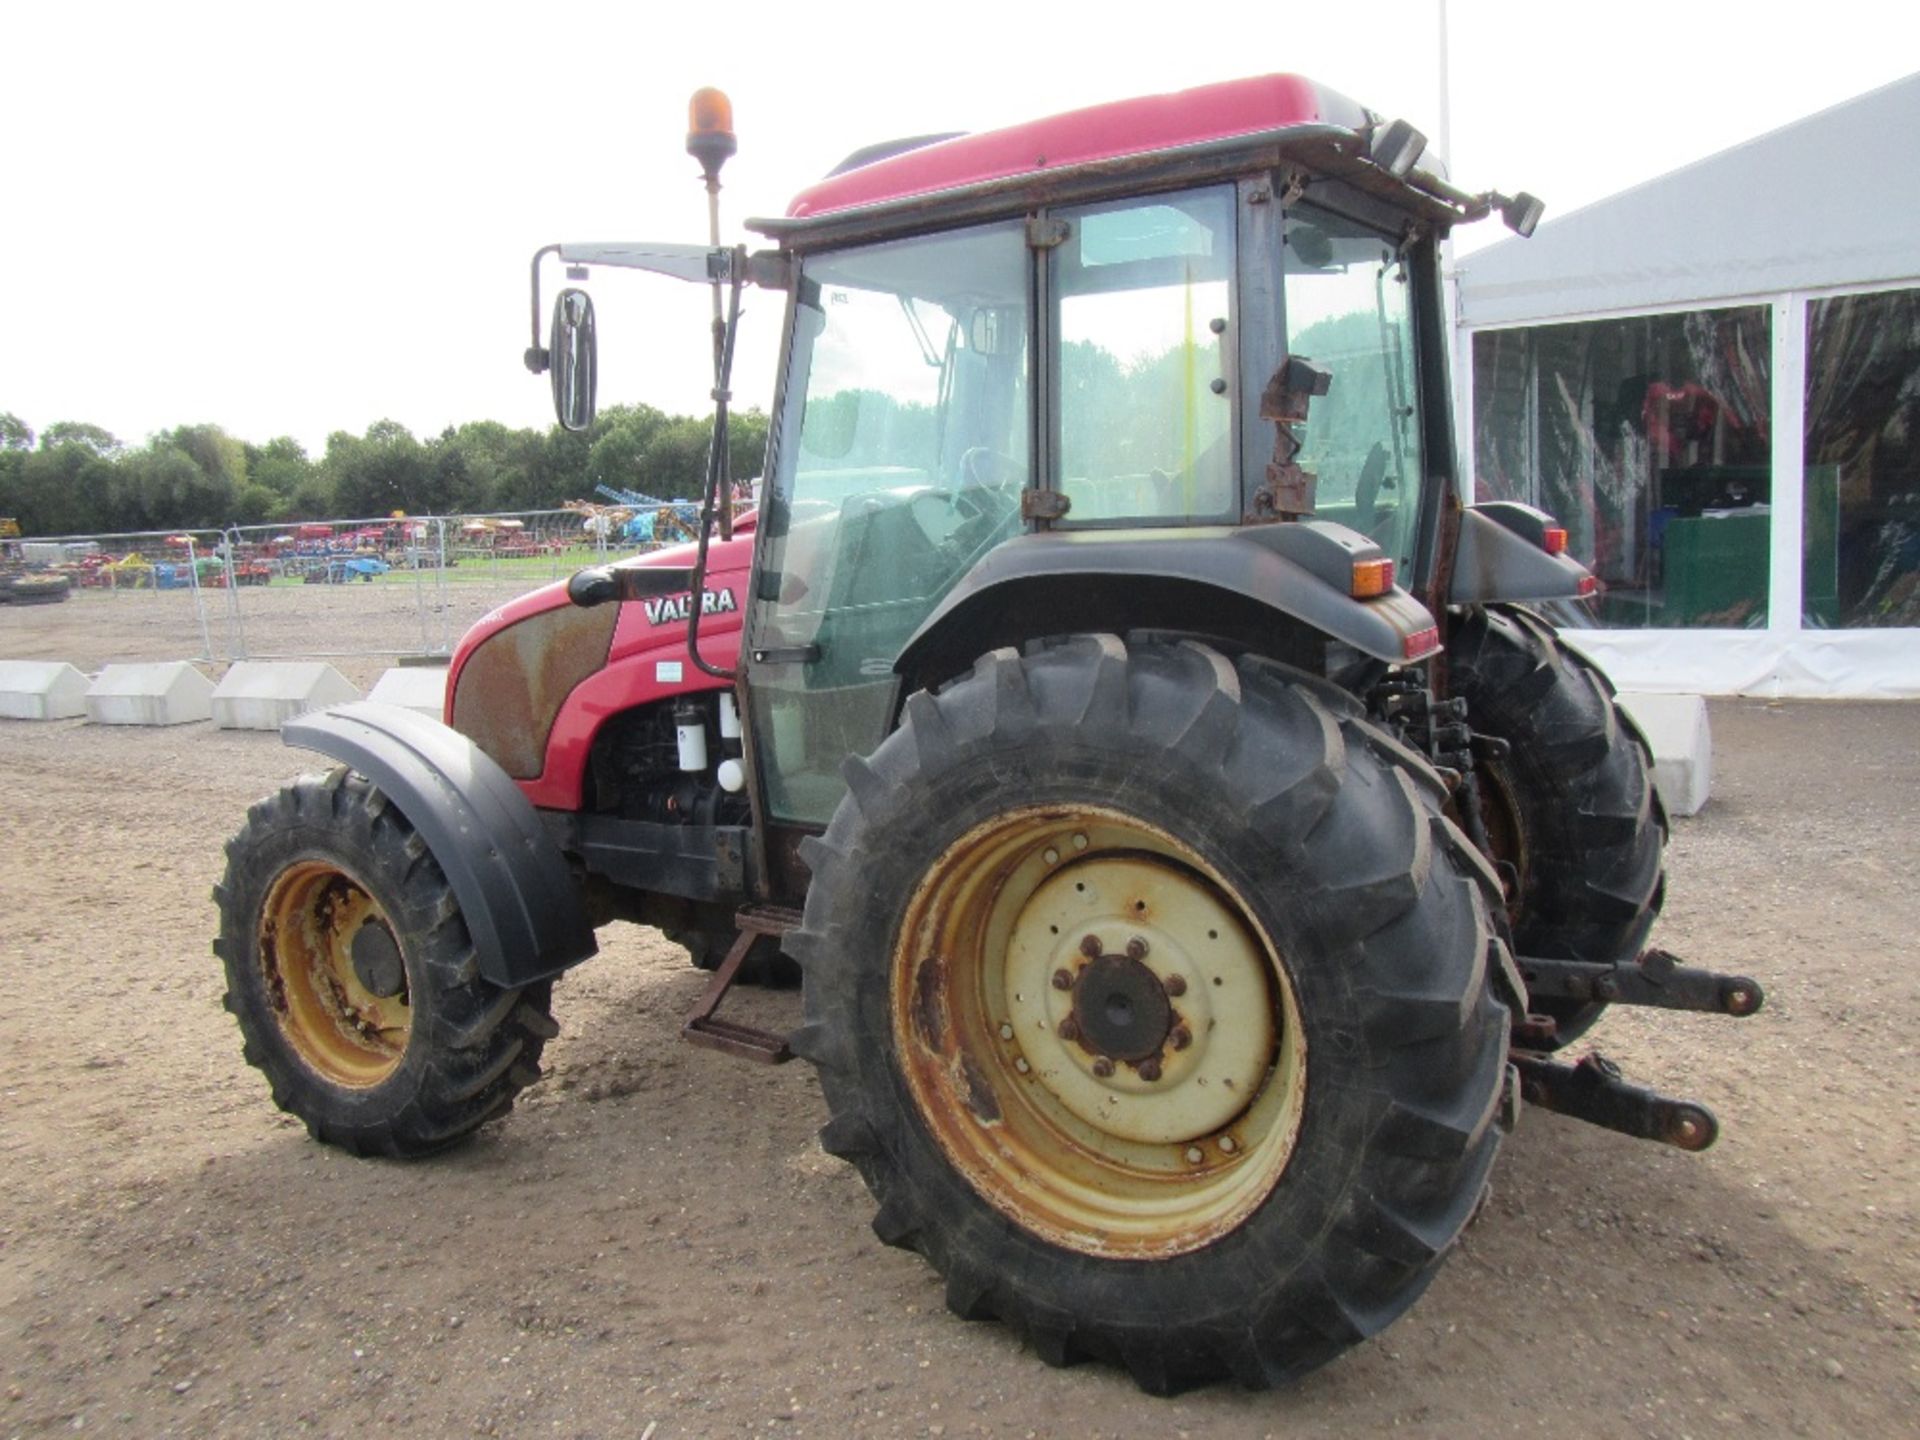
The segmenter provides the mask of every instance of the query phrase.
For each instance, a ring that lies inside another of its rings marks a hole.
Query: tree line
[[[95,424],[62,420],[37,431],[12,412],[0,411],[0,516],[16,518],[27,536],[191,529],[407,514],[468,514],[557,508],[568,499],[595,499],[598,484],[665,498],[695,498],[703,487],[712,421],[637,405],[609,408],[588,431],[513,429],[494,421],[469,422],[423,439],[393,420],[376,421],[362,436],[336,430],[317,458],[289,436],[254,445],[213,424],[183,425],[129,445]],[[761,467],[769,421],[762,411],[730,415],[729,454],[734,477],[755,476]]]

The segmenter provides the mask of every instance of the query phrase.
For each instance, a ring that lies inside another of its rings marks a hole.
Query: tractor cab
[[[843,794],[842,761],[880,743],[906,694],[970,664],[986,643],[1019,643],[1043,613],[1065,630],[1156,625],[1241,635],[1312,669],[1423,660],[1440,646],[1427,588],[1452,465],[1437,256],[1445,228],[1499,206],[1530,230],[1537,202],[1464,194],[1419,165],[1424,139],[1299,76],[1276,75],[1093,108],[1002,131],[869,146],[795,198],[784,218],[749,222],[778,248],[754,253],[712,245],[565,245],[548,248],[566,262],[639,267],[714,286],[716,393],[724,395],[739,288],[748,282],[786,291],[786,338],[752,583],[745,670],[737,678],[755,747],[761,822],[797,832],[823,828]],[[530,368],[550,368],[561,421],[589,423],[595,332],[582,291],[557,300],[550,345],[528,349]],[[690,140],[716,194],[719,153],[703,126],[731,121],[696,103]],[[725,529],[724,447],[715,445],[711,523]],[[1555,593],[1577,594],[1577,566],[1536,566]],[[634,575],[627,585],[696,585],[697,564],[679,580]],[[629,592],[582,582],[581,595],[602,600]]]

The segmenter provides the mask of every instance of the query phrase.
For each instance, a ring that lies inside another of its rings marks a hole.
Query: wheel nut
[[[1205,1156],[1203,1150],[1198,1146],[1189,1146],[1185,1152],[1185,1157],[1189,1163],[1197,1165],[1203,1162]]]
[[[1059,853],[1056,849],[1049,847],[1043,853],[1043,857],[1046,864],[1051,865],[1056,864],[1059,859]]]
[[[1113,1062],[1105,1056],[1100,1056],[1095,1059],[1092,1066],[1093,1073],[1096,1077],[1104,1079],[1110,1077],[1114,1070]]]
[[[1178,997],[1185,994],[1188,987],[1184,976],[1176,973],[1165,976],[1162,983],[1166,993],[1171,997]]]
[[[1079,945],[1080,953],[1090,959],[1100,958],[1102,954],[1102,946],[1098,937],[1092,934],[1085,935]]]
[[[1076,833],[1072,838],[1072,843],[1075,850],[1080,851],[1084,851],[1088,846],[1088,837],[1084,834]]]
[[[1012,1040],[1015,1034],[1014,1027],[1009,1023],[1003,1023],[999,1029],[1000,1036],[1004,1040]]]
[[[1058,968],[1053,974],[1051,978],[1052,985],[1056,990],[1067,991],[1073,988],[1075,981],[1074,974],[1065,968]]]
[[[1221,1138],[1219,1143],[1222,1153],[1231,1154],[1237,1150],[1237,1143],[1233,1136],[1229,1135]]]
[[[1018,1073],[1024,1075],[1030,1072],[1030,1063],[1023,1057],[1018,1057],[1015,1061],[1015,1067]]]
[[[1143,960],[1148,953],[1149,947],[1144,938],[1135,935],[1127,942],[1126,953],[1130,959],[1137,961]]]
[[[1150,1083],[1158,1081],[1162,1075],[1162,1065],[1159,1057],[1148,1057],[1137,1065],[1137,1073],[1142,1080]]]
[[[1176,1051],[1184,1050],[1192,1044],[1192,1032],[1183,1024],[1175,1027],[1170,1033],[1169,1040]]]
[[[1061,1020],[1057,1028],[1057,1032],[1061,1040],[1069,1042],[1076,1041],[1081,1033],[1077,1020],[1070,1014]]]

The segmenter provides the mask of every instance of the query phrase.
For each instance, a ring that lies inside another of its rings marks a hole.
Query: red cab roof
[[[1253,135],[1300,125],[1329,124],[1360,131],[1370,122],[1366,110],[1346,97],[1298,75],[1276,74],[1219,83],[1179,92],[1118,101],[997,130],[939,142],[826,178],[798,194],[787,211],[789,218],[811,217],[1040,172]]]

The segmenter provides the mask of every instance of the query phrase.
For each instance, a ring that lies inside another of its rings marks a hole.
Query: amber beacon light
[[[689,129],[686,151],[700,162],[710,181],[716,178],[720,168],[737,150],[731,103],[723,92],[714,87],[704,87],[694,92],[689,104]]]

